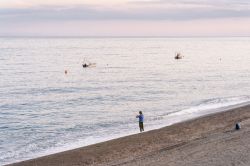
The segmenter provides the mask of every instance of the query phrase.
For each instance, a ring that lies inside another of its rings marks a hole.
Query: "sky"
[[[250,36],[250,0],[0,0],[0,36]]]

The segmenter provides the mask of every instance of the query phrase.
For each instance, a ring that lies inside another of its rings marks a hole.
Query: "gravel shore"
[[[246,165],[250,165],[250,105],[249,105],[198,118],[159,129],[134,135],[128,136],[97,144],[64,152],[59,153],[13,164],[10,165],[15,166],[87,166],[91,165],[100,166],[114,165],[131,166],[150,166],[154,165],[175,166],[209,166]],[[240,122],[242,128],[239,130],[235,130],[235,123]]]

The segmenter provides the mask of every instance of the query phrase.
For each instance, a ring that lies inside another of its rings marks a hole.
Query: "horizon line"
[[[102,35],[96,36],[92,35],[88,36],[84,35],[84,36],[69,35],[63,36],[65,35],[0,35],[0,38],[214,38],[219,37],[223,38],[238,37],[250,37],[250,34],[249,36],[247,35],[226,35],[192,35],[174,36],[169,36],[147,35],[141,35],[135,36],[131,35],[120,35],[122,36],[114,35]]]

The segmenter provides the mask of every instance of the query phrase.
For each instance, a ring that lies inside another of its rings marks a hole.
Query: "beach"
[[[140,38],[134,37],[128,38],[124,37],[116,38],[109,37],[99,38],[36,37],[32,38],[26,37],[0,37],[0,48],[2,56],[0,68],[2,81],[0,87],[0,115],[1,119],[0,126],[0,165],[5,165],[58,153],[138,133],[138,119],[134,118],[141,110],[145,116],[145,127],[146,131],[162,128],[177,123],[216,112],[221,112],[225,108],[244,103],[250,102],[249,47],[250,37],[204,37],[200,38],[190,37],[178,37],[174,38],[164,37]],[[174,60],[175,52],[179,50],[179,46],[182,46],[181,54],[185,56],[182,60]],[[83,68],[82,64],[84,60],[97,64],[94,68]]]
[[[118,165],[141,166],[168,165],[172,166],[221,165],[250,165],[250,134],[250,66],[250,2],[231,0],[208,1],[190,0],[169,1],[161,0],[103,0],[99,1],[89,0],[0,0],[0,7],[0,121],[0,166],[10,165],[25,166],[114,166]],[[242,126],[242,130],[236,129],[238,121]]]
[[[218,113],[205,116],[179,123],[159,129],[141,133],[120,138],[80,148],[63,152],[42,157],[13,164],[10,166],[53,166],[100,165],[168,165],[172,166],[191,165],[250,165],[250,105],[243,106]],[[240,122],[241,126],[241,130],[235,130],[235,123]]]

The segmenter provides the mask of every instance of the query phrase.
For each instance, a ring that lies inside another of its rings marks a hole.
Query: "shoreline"
[[[233,131],[235,122],[250,119],[250,105],[239,105],[228,109],[224,109],[220,112],[205,115],[171,125],[158,129],[151,130],[146,132],[131,135],[91,145],[50,155],[29,160],[11,164],[10,165],[16,166],[23,165],[27,166],[50,165],[56,166],[57,165],[127,165],[141,165],[136,162],[141,160],[140,159],[156,157],[154,156],[162,151],[167,151],[167,152],[175,150],[195,141],[199,140],[203,140],[211,135],[218,134],[225,132]],[[143,163],[144,164],[150,163],[152,161],[147,161],[147,163]]]

